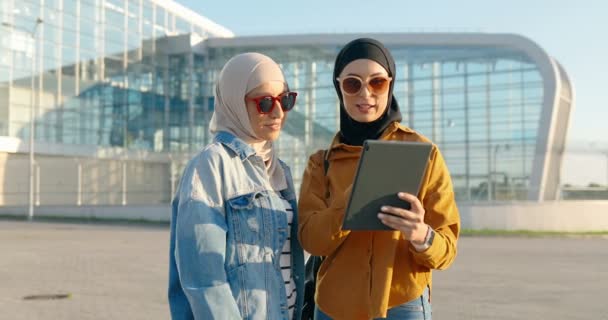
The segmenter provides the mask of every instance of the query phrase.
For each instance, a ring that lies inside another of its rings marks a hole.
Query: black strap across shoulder
[[[317,274],[324,257],[320,256],[310,256],[305,265],[305,280],[304,301],[302,313],[302,320],[313,320],[315,305],[314,295],[315,297],[316,282]],[[329,168],[329,162],[328,158],[329,150],[324,150],[324,176],[326,176]],[[326,181],[326,198],[329,198],[329,187]]]

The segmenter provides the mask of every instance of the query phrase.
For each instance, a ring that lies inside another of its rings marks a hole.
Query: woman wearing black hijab
[[[389,51],[379,42],[373,39],[361,38],[350,42],[338,53],[334,69],[334,83],[340,102],[340,128],[328,150],[320,150],[311,156],[303,177],[299,201],[299,238],[303,248],[313,255],[326,257],[318,272],[315,301],[317,305],[315,319],[431,319],[430,293],[431,289],[431,269],[446,269],[454,261],[460,226],[459,214],[454,198],[452,183],[444,159],[434,144],[418,196],[400,192],[399,197],[411,204],[411,209],[384,206],[378,215],[379,219],[395,231],[350,231],[340,229],[364,141],[369,139],[430,142],[426,137],[400,124],[401,114],[393,92],[396,75],[395,63]]]

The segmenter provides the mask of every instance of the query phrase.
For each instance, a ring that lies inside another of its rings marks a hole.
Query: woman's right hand
[[[429,226],[424,221],[425,211],[419,199],[414,195],[408,193],[400,192],[397,196],[402,200],[410,203],[411,207],[409,210],[402,208],[387,206],[382,206],[378,218],[386,225],[396,230],[401,231],[405,239],[410,241],[413,243],[422,245],[424,243]]]

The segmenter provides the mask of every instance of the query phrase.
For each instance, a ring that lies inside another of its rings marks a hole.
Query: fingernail
[[[386,206],[382,206],[381,209],[383,211],[387,211],[388,209],[388,207]]]
[[[398,195],[399,196],[403,197],[403,196],[407,195],[405,193],[401,192],[399,192]]]

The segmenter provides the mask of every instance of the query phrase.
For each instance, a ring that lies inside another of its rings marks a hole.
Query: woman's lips
[[[375,105],[369,104],[357,104],[357,107],[360,112],[365,113],[369,113],[371,109],[375,107]]]
[[[276,131],[280,130],[281,126],[281,124],[279,123],[275,123],[273,124],[269,124],[264,126],[274,131]]]

